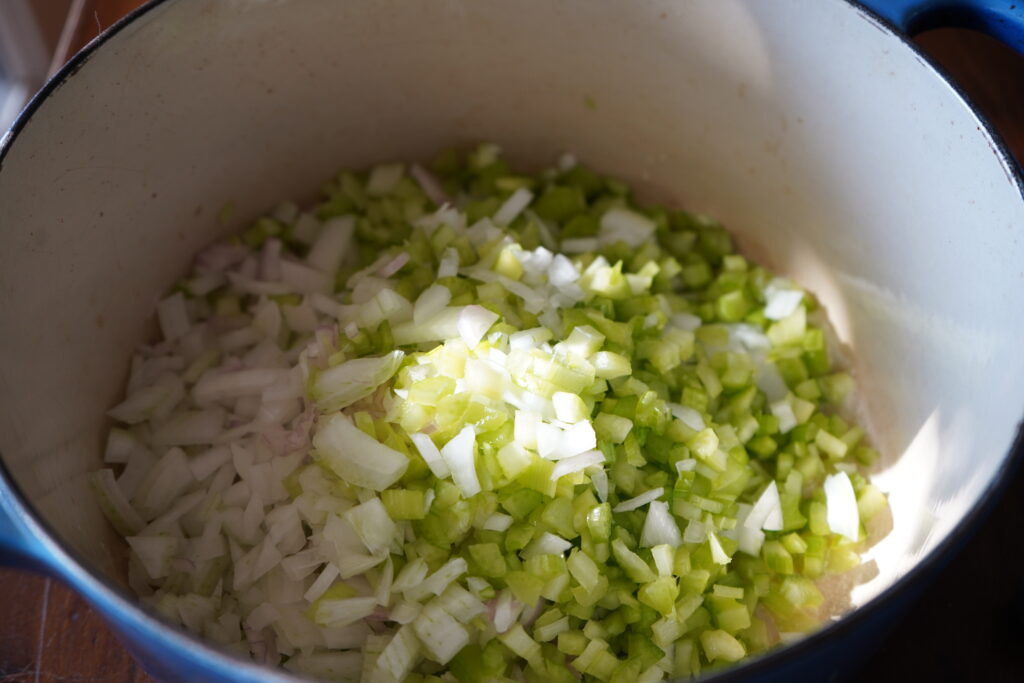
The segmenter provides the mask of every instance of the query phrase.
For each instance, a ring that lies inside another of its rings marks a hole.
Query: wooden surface
[[[896,628],[882,650],[867,661],[857,681],[1001,681],[1024,680],[1024,554],[1011,549],[1021,544],[1019,523],[1024,519],[1024,472],[1020,472],[994,514]],[[0,681],[142,682],[150,680],[96,614],[76,595],[56,581],[21,572],[0,569]],[[1024,60],[987,38],[966,32],[941,30],[919,36],[919,42],[937,58],[999,130],[1018,159],[1024,160]],[[138,4],[138,0],[90,0],[74,40],[75,50]]]

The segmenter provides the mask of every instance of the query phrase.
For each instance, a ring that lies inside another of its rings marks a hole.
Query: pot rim
[[[107,576],[95,574],[80,553],[63,545],[50,525],[37,513],[12,476],[0,454],[0,488],[9,491],[12,511],[43,552],[40,563],[53,575],[71,585],[100,610],[117,631],[138,630],[169,640],[175,647],[193,653],[189,658],[222,673],[243,674],[247,679],[265,681],[269,678],[289,682],[306,680],[277,667],[270,667],[219,647],[207,639],[165,619]],[[914,589],[922,589],[972,535],[995,506],[1024,460],[1024,417],[1011,446],[999,468],[970,509],[966,511],[950,532],[909,570],[865,604],[842,614],[840,618],[795,641],[750,657],[725,670],[709,672],[695,680],[728,683],[765,673],[809,654],[827,640],[848,635],[882,613],[885,604],[901,594],[911,595]],[[834,0],[850,6],[862,18],[911,50],[926,71],[940,79],[969,110],[1003,169],[1024,200],[1024,169],[1018,166],[998,132],[949,74],[897,27],[856,0]],[[87,63],[98,49],[129,25],[170,0],[148,0],[99,34],[64,64],[31,99],[0,139],[0,174],[8,152],[44,102]]]

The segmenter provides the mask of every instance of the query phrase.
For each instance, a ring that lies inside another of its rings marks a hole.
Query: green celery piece
[[[551,500],[544,507],[538,520],[548,527],[552,532],[561,537],[570,540],[578,536],[573,523],[573,515],[572,502],[567,498],[559,497]]]
[[[790,553],[780,541],[770,540],[765,542],[762,548],[761,556],[768,568],[777,573],[786,575],[794,573],[794,566],[793,559]]]
[[[389,515],[392,519],[403,520],[416,520],[423,519],[426,515],[425,495],[423,491],[403,489],[389,489],[381,492],[381,500]]]
[[[521,550],[526,547],[535,535],[536,529],[532,524],[516,524],[509,528],[505,535],[504,546],[507,552],[515,552]]]
[[[664,616],[668,616],[673,613],[675,606],[675,601],[679,593],[680,588],[673,577],[667,576],[658,578],[653,581],[641,586],[637,594],[638,599],[644,604],[656,610]]]
[[[496,543],[482,543],[468,546],[469,555],[473,562],[479,569],[482,575],[488,577],[499,578],[506,575],[507,569],[506,561],[499,547]]]
[[[587,645],[587,639],[581,631],[577,630],[571,630],[559,634],[557,640],[557,646],[560,652],[570,656],[577,656],[583,652]]]
[[[712,662],[718,661],[735,662],[742,658],[746,653],[746,647],[732,635],[724,630],[707,630],[700,634],[701,645],[707,659]]]
[[[593,540],[597,542],[604,542],[609,540],[613,521],[612,516],[611,505],[606,502],[595,506],[587,513],[586,520],[587,527]]]
[[[735,635],[751,625],[751,615],[746,605],[734,599],[712,596],[708,596],[705,601],[717,627],[731,634]]]
[[[516,599],[525,604],[530,605],[536,604],[544,587],[545,583],[542,579],[522,570],[509,571],[503,578],[511,590]]]

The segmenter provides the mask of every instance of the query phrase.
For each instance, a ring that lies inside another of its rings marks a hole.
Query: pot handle
[[[10,487],[12,483],[0,468],[0,567],[20,568],[46,572],[47,564],[44,559],[45,553],[42,547],[34,538],[24,521],[25,515]]]
[[[1024,1],[1020,0],[860,0],[860,3],[894,25],[903,33],[912,34],[935,28],[960,28],[977,30],[1001,41],[1018,52],[1024,54]]]

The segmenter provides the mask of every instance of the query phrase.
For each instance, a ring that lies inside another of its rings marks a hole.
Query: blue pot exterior
[[[976,30],[988,34],[1020,52],[1024,52],[1024,4],[1013,0],[861,0],[860,3],[898,28],[904,34],[912,34],[935,28],[952,27]]]
[[[57,543],[33,513],[0,460],[0,564],[40,572],[58,578],[88,599],[105,617],[150,674],[158,681],[233,682],[297,680],[283,671],[268,670],[240,656],[222,652],[146,611],[119,587],[86,571],[80,561]],[[1012,453],[978,505],[970,511],[954,532],[918,566],[875,600],[834,624],[790,646],[749,660],[742,666],[706,676],[703,680],[726,682],[755,680],[767,683],[798,681],[840,681],[852,678],[866,653],[876,649],[896,625],[896,617],[916,600],[991,509],[1024,456],[1024,432],[1018,432]],[[892,40],[906,40],[900,35],[937,27],[954,26],[984,31],[1024,53],[1024,2],[983,0],[847,0],[871,12],[894,27]],[[40,103],[66,79],[71,77],[107,38],[166,0],[153,0],[128,16],[79,53],[34,98],[0,145],[0,159]]]

